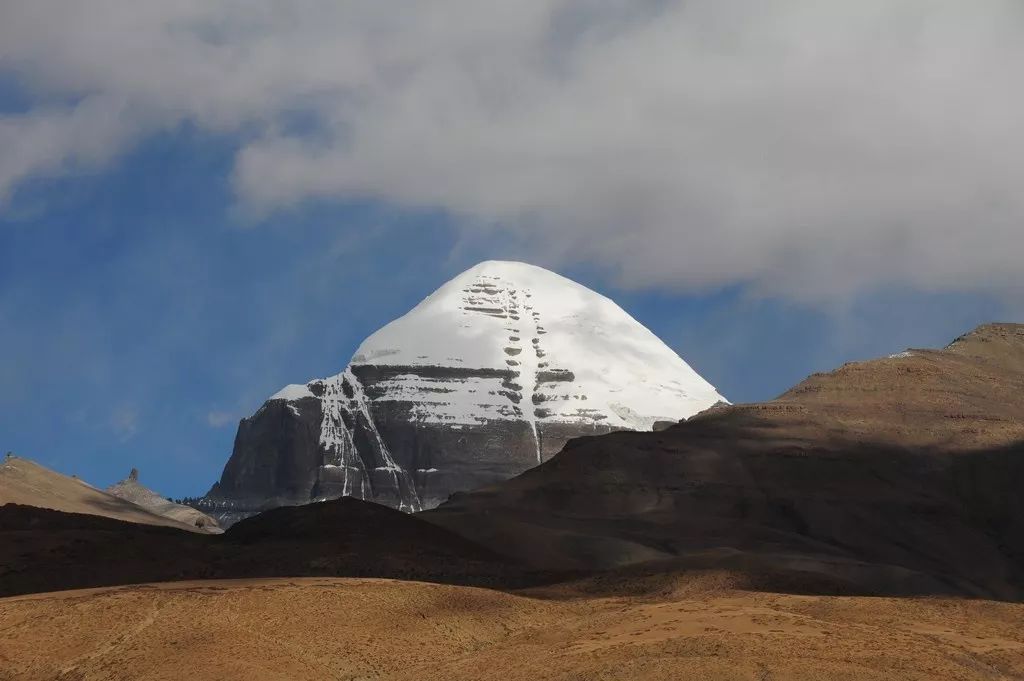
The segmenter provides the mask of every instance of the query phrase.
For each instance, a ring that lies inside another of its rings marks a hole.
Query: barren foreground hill
[[[799,596],[738,590],[726,574],[705,573],[650,581],[621,579],[614,594],[590,582],[518,594],[425,583],[351,579],[303,579],[190,582],[37,595],[0,600],[0,678],[32,681],[53,679],[212,680],[256,679],[269,680],[341,679],[427,681],[470,679],[512,681],[619,679],[672,681],[691,678],[751,680],[842,679],[854,680],[1017,679],[1024,676],[1024,606],[984,601]]]

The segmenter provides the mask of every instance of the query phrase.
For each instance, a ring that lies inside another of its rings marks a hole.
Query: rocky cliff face
[[[452,494],[508,479],[552,457],[570,438],[622,430],[650,430],[656,422],[688,417],[724,399],[667,346],[612,301],[552,272],[521,263],[485,262],[449,281],[407,314],[374,334],[359,347],[347,369],[334,377],[288,387],[271,397],[256,414],[240,423],[233,453],[220,480],[197,506],[227,524],[264,508],[348,496],[377,501],[409,512],[434,507]]]

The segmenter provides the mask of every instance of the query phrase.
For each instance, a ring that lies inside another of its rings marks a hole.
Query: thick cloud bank
[[[30,106],[0,115],[0,199],[9,198],[23,180],[109,163],[144,136],[185,123],[241,139],[233,181],[243,202],[267,210],[313,197],[377,199],[406,207],[448,210],[467,229],[512,229],[547,259],[577,258],[609,267],[625,284],[695,288],[739,283],[795,298],[825,300],[878,285],[903,284],[926,290],[1011,289],[1024,286],[1024,87],[1024,6],[1017,0],[867,0],[837,3],[814,0],[562,0],[387,2],[376,0],[0,0],[0,69],[28,91]]]

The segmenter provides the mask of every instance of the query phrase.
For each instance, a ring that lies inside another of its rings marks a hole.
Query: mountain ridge
[[[655,560],[669,560],[727,548],[757,562],[851,560],[927,575],[966,593],[1014,600],[1024,596],[1024,502],[1018,492],[1024,484],[1024,324],[993,324],[979,327],[940,350],[913,350],[811,376],[773,401],[713,409],[657,433],[624,432],[570,441],[559,456],[507,482],[458,495],[422,517],[539,568],[556,569],[609,569]]]
[[[203,531],[193,524],[158,513],[150,509],[97,488],[74,476],[67,476],[23,457],[8,455],[0,465],[0,505],[17,504],[49,509],[57,511],[101,516],[123,521],[151,525],[160,525],[197,532]]]

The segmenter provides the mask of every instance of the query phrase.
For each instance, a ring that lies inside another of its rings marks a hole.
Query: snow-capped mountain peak
[[[630,429],[649,429],[656,420],[680,419],[724,399],[672,350],[613,301],[569,279],[539,267],[519,262],[485,261],[453,278],[405,315],[387,325],[365,340],[352,358],[352,365],[415,366],[447,366],[517,373],[520,397],[539,407],[530,409],[540,418],[579,418],[600,414],[607,424]],[[459,395],[469,400],[462,414],[480,415],[471,393]],[[454,396],[432,400],[439,404],[452,404]]]
[[[365,339],[341,374],[302,385],[290,385],[273,395],[254,416],[241,422],[232,458],[201,508],[227,521],[265,507],[348,495],[371,499],[410,511],[432,507],[451,494],[507,479],[555,455],[569,438],[626,429],[647,430],[658,421],[684,419],[725,399],[664,343],[610,299],[553,272],[521,262],[486,261],[451,279],[407,313]]]

